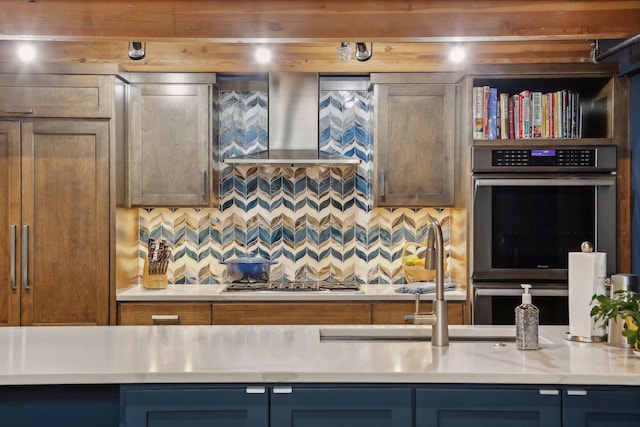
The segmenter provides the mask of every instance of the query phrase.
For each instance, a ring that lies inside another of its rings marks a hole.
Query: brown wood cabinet
[[[414,313],[414,302],[366,302],[351,301],[347,302],[236,302],[192,303],[122,302],[118,304],[118,325],[183,324],[247,325],[324,324],[404,324],[404,316]],[[449,324],[466,324],[465,301],[452,301],[448,303]],[[431,303],[426,301],[421,306],[421,311],[431,311]]]
[[[211,158],[213,132],[210,113],[212,85],[215,81],[215,74],[204,74],[197,79],[178,74],[173,75],[132,74],[129,89],[129,169],[131,206],[208,206],[217,199],[210,196],[212,190],[217,193],[212,175]]]
[[[118,306],[118,325],[157,325],[161,324],[182,325],[209,325],[212,323],[211,308],[211,303],[197,303],[120,303]]]
[[[0,272],[0,325],[103,325],[108,323],[110,242],[109,237],[110,206],[109,193],[109,122],[105,120],[92,121],[63,119],[45,120],[34,119],[27,121],[0,121]]]
[[[317,303],[306,302],[302,303],[217,303],[213,305],[213,324],[220,324],[238,325],[247,324],[371,324],[371,307],[369,303],[363,302],[356,302],[348,303],[344,302],[336,303],[331,302]]]
[[[0,76],[0,117],[39,117],[110,118],[112,114],[113,102],[112,75],[73,75],[51,74],[36,74],[24,73],[22,74],[4,74]]]
[[[478,65],[467,68],[467,74],[460,104],[464,106],[460,112],[466,148],[475,145],[509,146],[521,144],[533,144],[544,147],[603,145],[615,145],[617,149],[616,207],[617,223],[617,237],[616,271],[631,271],[631,162],[629,132],[629,82],[627,78],[618,77],[618,65],[613,63],[600,64],[534,64]],[[503,139],[495,140],[473,139],[473,98],[472,93],[473,87],[487,86],[496,88],[498,93],[516,94],[524,90],[537,91],[544,93],[567,90],[578,93],[582,119],[581,138],[523,139]],[[469,180],[466,187],[470,188]],[[468,172],[465,177],[469,179]]]
[[[412,302],[374,302],[372,305],[372,324],[405,324],[404,316],[415,313],[415,304]],[[448,323],[452,325],[461,325],[466,324],[465,307],[465,302],[450,302],[447,303],[448,313]],[[426,301],[420,303],[420,312],[432,312],[432,303]]]
[[[441,207],[452,206],[455,201],[455,111],[456,86],[452,83],[429,84],[414,83],[405,76],[395,82],[392,75],[373,75],[376,117],[375,156],[374,205],[378,207],[417,207],[432,206]]]

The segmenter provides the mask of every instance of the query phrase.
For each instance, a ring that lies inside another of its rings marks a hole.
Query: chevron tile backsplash
[[[364,91],[322,91],[320,99],[320,145],[322,149],[360,158],[363,162],[357,166],[296,168],[264,166],[225,166],[220,173],[220,209],[166,208],[139,209],[139,242],[141,261],[146,253],[146,243],[149,237],[157,240],[165,237],[174,249],[168,272],[169,282],[175,284],[213,284],[226,282],[225,266],[218,261],[242,256],[248,252],[277,262],[271,269],[271,280],[355,280],[361,283],[404,283],[401,261],[402,249],[407,242],[423,242],[426,238],[427,213],[441,221],[446,248],[449,255],[450,215],[449,209],[372,209],[373,133],[371,93]],[[263,150],[267,148],[267,93],[256,91],[221,91],[219,95],[220,124],[219,151],[220,159]]]

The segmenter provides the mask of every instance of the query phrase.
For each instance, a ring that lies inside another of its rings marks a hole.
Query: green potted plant
[[[603,321],[603,327],[607,326],[609,321],[613,319],[619,319],[624,322],[625,328],[622,332],[622,335],[627,338],[628,345],[637,350],[640,350],[640,330],[637,325],[640,325],[640,293],[624,290],[619,290],[614,292],[613,297],[597,294],[593,296],[592,302],[598,302],[592,307],[590,315],[596,322]]]

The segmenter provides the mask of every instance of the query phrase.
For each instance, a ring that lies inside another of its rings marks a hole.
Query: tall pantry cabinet
[[[111,220],[110,150],[113,80],[113,75],[91,74],[87,75],[11,73],[0,73],[0,325],[106,325],[109,319]]]

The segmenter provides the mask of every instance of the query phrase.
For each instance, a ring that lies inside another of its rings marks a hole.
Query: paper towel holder
[[[565,336],[565,340],[587,343],[601,343],[607,341],[607,334],[586,336],[573,335],[568,331]],[[584,241],[581,245],[581,252],[586,253],[592,253],[594,249],[593,244],[589,241]],[[610,283],[610,279],[606,277],[596,277],[597,280],[602,280],[602,285],[606,286]]]

